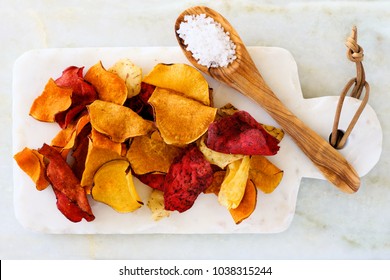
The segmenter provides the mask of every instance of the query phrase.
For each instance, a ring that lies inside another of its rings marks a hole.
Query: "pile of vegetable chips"
[[[157,64],[150,73],[143,77],[141,68],[127,59],[123,59],[106,69],[100,60],[84,73],[84,67],[70,66],[56,79],[50,78],[42,92],[31,105],[30,116],[39,121],[57,123],[59,127],[58,134],[48,143],[44,143],[38,148],[25,148],[13,156],[19,166],[33,181],[39,191],[50,187],[55,192],[57,209],[72,222],[78,222],[84,219],[89,222],[95,219],[89,199],[104,203],[119,213],[127,213],[135,211],[146,204],[154,220],[169,216],[171,211],[185,212],[192,208],[199,196],[214,194],[221,205],[229,211],[234,222],[238,224],[250,216],[256,207],[258,190],[269,194],[277,187],[283,176],[283,171],[270,162],[268,157],[277,154],[283,135],[283,130],[258,123],[249,113],[237,109],[229,104],[221,108],[214,108],[212,102],[212,90],[200,72],[187,64]],[[143,183],[137,187],[151,188],[149,199],[143,202],[133,181],[138,180]]]

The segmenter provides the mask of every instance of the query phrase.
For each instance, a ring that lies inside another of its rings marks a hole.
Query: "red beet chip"
[[[259,155],[275,155],[279,149],[279,141],[274,137],[268,133],[266,131],[250,114],[244,111],[238,111],[232,115],[218,120],[209,125],[208,135],[205,143],[207,147],[218,152],[230,154]]]
[[[135,175],[142,183],[143,183],[149,186],[154,189],[158,189],[159,190],[164,191],[164,185],[166,174],[148,173],[149,174]]]
[[[195,145],[191,145],[184,150],[184,151],[181,155],[175,158],[166,176],[164,186],[164,195],[165,209],[173,211],[183,212],[191,208],[200,193],[201,193],[212,183],[213,177],[213,171],[211,165]]]
[[[93,219],[90,215],[85,215],[85,213],[76,203],[72,201],[65,195],[61,192],[53,188],[57,201],[56,205],[60,212],[71,221],[77,223],[75,222],[80,222],[84,217],[90,221],[94,220]]]
[[[65,217],[74,222],[79,222],[83,218],[88,221],[92,221],[95,218],[93,214],[86,195],[85,189],[80,185],[80,181],[74,174],[71,168],[56,149],[46,144],[45,144],[39,149],[39,153],[43,155],[48,162],[46,168],[46,173],[56,195],[57,201],[57,207]]]
[[[97,93],[93,86],[84,80],[83,75],[83,67],[70,66],[62,72],[62,76],[55,80],[56,86],[64,87],[72,89],[72,104],[70,108],[66,111],[60,113],[56,115],[56,121],[60,126],[62,128],[66,128],[69,123],[75,118],[76,118],[79,113],[85,109],[85,106],[91,103],[97,99]]]
[[[72,105],[84,105],[92,103],[97,97],[97,93],[93,86],[84,80],[83,75],[83,71],[84,67],[71,66],[62,71],[62,76],[55,80],[55,82],[58,86],[71,88],[73,90],[72,97]]]
[[[134,111],[139,115],[145,119],[153,121],[154,119],[154,114],[152,106],[148,103],[148,101],[150,97],[153,93],[155,88],[155,86],[142,82],[141,85],[141,89],[139,94],[135,96],[128,99],[125,103],[125,105]]]

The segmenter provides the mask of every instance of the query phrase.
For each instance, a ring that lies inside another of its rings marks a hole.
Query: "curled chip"
[[[75,105],[77,106],[72,106],[67,110],[63,112],[60,112],[55,115],[55,122],[57,122],[61,128],[65,128],[76,118],[84,111],[85,111],[86,106],[84,105]]]
[[[92,141],[94,146],[113,151],[120,155],[122,154],[122,143],[112,141],[110,138],[94,129],[92,129],[91,132],[90,138]]]
[[[160,132],[162,137],[166,143],[180,146],[188,144],[195,141],[206,132],[209,126],[214,120],[217,109],[202,104],[194,100],[184,97],[169,90],[157,87],[148,102],[154,107],[156,121],[156,125]]]
[[[167,173],[171,164],[173,161],[173,159],[181,153],[181,149],[177,147],[167,144],[161,140],[153,138],[149,135],[134,137],[131,144],[126,156],[127,157],[135,174],[142,174],[154,172],[160,172]]]
[[[244,195],[239,205],[234,209],[230,209],[229,211],[232,217],[236,224],[240,223],[247,218],[252,214],[256,207],[257,201],[257,189],[256,187],[251,180],[248,180],[245,189]]]
[[[86,105],[91,103],[97,98],[97,94],[93,86],[84,80],[83,75],[83,71],[84,67],[70,66],[63,71],[61,77],[60,77],[54,81],[58,86],[72,89],[72,104],[69,109],[63,112],[56,114],[55,119],[61,128],[66,128],[68,124],[74,120],[80,112],[84,110]]]
[[[148,75],[143,78],[143,82],[159,87],[169,89],[181,93],[187,97],[198,101],[205,105],[210,105],[210,98],[208,82],[198,70],[190,65],[177,63],[178,64],[160,64],[162,63],[156,65]]]
[[[98,94],[98,99],[122,105],[128,97],[127,88],[124,80],[121,79],[117,74],[109,72],[105,69],[100,61],[97,63],[88,70],[84,78],[87,81],[92,84],[95,88]]]
[[[97,94],[93,86],[84,80],[83,75],[83,71],[84,67],[71,66],[62,71],[62,76],[55,80],[56,84],[61,87],[71,88],[73,92],[72,95],[72,105],[84,105],[88,104],[92,102],[97,98]]]
[[[153,122],[145,120],[129,108],[109,102],[97,100],[87,106],[90,117],[90,121],[93,128],[102,133],[110,137],[114,142],[123,142],[128,138],[147,134],[147,133],[153,129]]]
[[[44,156],[48,161],[46,172],[48,178],[56,194],[57,200],[57,208],[70,220],[74,222],[79,222],[83,218],[88,221],[91,221],[95,219],[88,201],[85,190],[81,187],[80,182],[74,174],[71,168],[56,149],[46,144],[45,144],[37,151]]]
[[[83,172],[84,172],[85,168],[85,164],[88,151],[89,140],[88,135],[90,134],[91,126],[89,125],[84,127],[81,133],[77,136],[74,148],[73,147],[72,157],[74,161],[71,167],[73,171],[77,178],[81,181]]]
[[[70,107],[72,102],[71,98],[72,94],[72,89],[68,88],[64,88],[57,86],[53,79],[49,79],[41,95],[35,99],[30,109],[30,115],[36,119],[40,121],[49,122],[55,122],[55,116],[59,113],[65,111]]]
[[[257,188],[261,189],[265,193],[270,193],[274,191],[281,181],[283,177],[284,172],[272,163],[265,157],[261,156],[252,156],[250,162],[249,178],[253,181]]]
[[[143,205],[135,187],[131,173],[129,169],[129,163],[125,160],[114,160],[106,163],[98,169],[94,177],[94,183],[91,192],[93,199],[106,204],[113,208],[115,210],[121,213],[125,213],[132,212],[139,208]]]
[[[173,211],[183,212],[191,208],[198,196],[212,183],[213,177],[213,171],[209,162],[205,159],[203,155],[195,145],[189,145],[180,156],[176,157],[169,170],[165,178],[164,193],[165,209]]]
[[[142,69],[134,64],[131,60],[127,59],[122,59],[118,61],[112,66],[107,71],[117,74],[123,81],[124,79],[127,89],[127,97],[130,98],[139,94],[141,86],[142,78]]]
[[[237,208],[241,201],[243,197],[249,174],[250,158],[249,156],[245,156],[243,159],[230,163],[228,167],[226,175],[221,185],[220,190],[218,194],[218,201],[229,210],[232,209]]]
[[[221,153],[208,148],[205,143],[206,134],[204,135],[203,135],[198,143],[198,146],[200,150],[206,158],[211,164],[214,164],[223,169],[229,164],[234,161],[241,159],[245,156],[243,155],[235,154],[231,154]]]
[[[51,146],[54,146],[65,150],[73,148],[75,144],[76,138],[85,126],[89,124],[90,118],[89,120],[89,115],[85,114],[83,116],[69,124],[65,129],[60,130],[60,132],[52,139]]]
[[[263,126],[256,121],[250,114],[244,111],[238,111],[232,115],[218,120],[214,122],[209,126],[208,135],[206,142],[207,147],[218,152],[235,154],[256,155],[275,155],[279,149],[279,140],[267,133]]]
[[[38,151],[30,149],[26,147],[21,151],[14,155],[14,158],[18,165],[32,180],[36,185],[36,190],[42,190],[46,188],[49,184],[45,174],[46,170],[44,164],[42,155],[38,153]]]
[[[228,209],[231,215],[236,224],[240,223],[247,218],[252,214],[256,207],[257,201],[257,189],[253,182],[249,178],[246,183],[245,190],[242,198],[239,204],[236,208]],[[214,173],[213,183],[203,192],[207,194],[211,193],[218,196],[225,176],[226,171],[218,171]]]

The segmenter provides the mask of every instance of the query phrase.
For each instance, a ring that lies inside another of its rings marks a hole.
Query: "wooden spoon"
[[[347,193],[354,193],[359,189],[360,183],[360,179],[357,173],[344,157],[327,142],[295,116],[277,97],[265,82],[255,65],[244,44],[235,30],[225,18],[215,11],[209,8],[201,6],[197,6],[188,9],[181,13],[175,24],[175,32],[179,29],[185,15],[192,15],[205,14],[221,24],[225,31],[230,33],[230,37],[236,46],[236,59],[226,67],[209,68],[199,64],[193,57],[191,52],[187,51],[183,41],[176,32],[176,36],[179,44],[190,62],[197,68],[217,80],[224,83],[240,92],[255,101],[260,105],[276,120],[286,133],[288,133],[299,147],[311,160],[329,181],[343,191]]]

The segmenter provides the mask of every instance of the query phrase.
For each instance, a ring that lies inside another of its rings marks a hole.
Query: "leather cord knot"
[[[329,138],[329,142],[335,149],[342,149],[346,143],[350,134],[368,101],[370,88],[365,79],[365,71],[362,63],[364,56],[363,49],[357,42],[357,29],[355,25],[352,29],[352,33],[346,42],[348,59],[356,64],[356,71],[357,73],[356,78],[352,78],[346,85],[341,93],[339,101],[336,110],[332,132]],[[363,91],[365,88],[365,93],[360,105],[346,130],[338,129],[343,103],[348,92],[350,92],[350,96],[354,98],[360,99]]]
[[[353,62],[359,62],[363,61],[364,55],[364,51],[362,47],[357,43],[357,29],[355,25],[352,29],[352,33],[350,37],[349,36],[345,44],[348,49],[347,52],[347,57]]]

